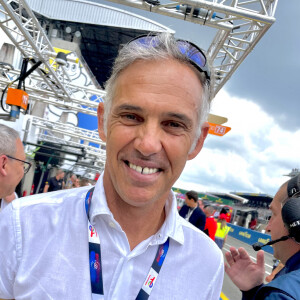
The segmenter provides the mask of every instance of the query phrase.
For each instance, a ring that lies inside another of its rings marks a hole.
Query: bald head
[[[209,217],[213,215],[215,210],[213,206],[209,205],[208,205],[204,207],[204,212],[207,218],[208,217]]]

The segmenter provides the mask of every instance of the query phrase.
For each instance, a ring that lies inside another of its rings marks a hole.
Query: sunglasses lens
[[[206,77],[209,81],[210,80],[210,76],[208,68],[206,67],[206,63],[207,61],[205,56],[199,48],[187,41],[181,40],[177,40],[177,43],[179,51],[189,59],[200,71],[201,72],[205,72]],[[155,35],[153,36],[149,35],[151,36],[143,36],[139,37],[132,41],[130,42],[132,43],[136,43],[142,46],[147,47],[157,47],[159,44],[159,40]]]
[[[206,59],[204,55],[200,52],[200,50],[195,47],[187,42],[182,41],[178,41],[179,50],[180,50],[182,54],[186,55],[189,59],[197,65],[202,68],[206,65]]]
[[[145,36],[138,38],[132,42],[137,43],[146,47],[154,47],[154,48],[158,46],[159,42],[155,36]]]

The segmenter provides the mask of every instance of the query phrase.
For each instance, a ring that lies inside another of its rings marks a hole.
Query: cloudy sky
[[[288,178],[282,175],[288,174],[292,168],[300,168],[300,101],[298,91],[300,87],[300,62],[299,53],[300,45],[299,20],[300,0],[290,0],[288,1],[279,1],[275,15],[276,21],[226,84],[216,97],[213,104],[212,112],[226,117],[230,120],[225,125],[232,127],[231,131],[223,137],[209,135],[203,150],[197,158],[187,164],[181,176],[174,186],[188,189],[192,188],[201,191],[230,191],[274,194],[278,188]],[[158,22],[175,30],[177,38],[184,38],[194,42],[206,50],[217,31],[213,29],[171,18],[99,0],[97,2],[128,10]]]

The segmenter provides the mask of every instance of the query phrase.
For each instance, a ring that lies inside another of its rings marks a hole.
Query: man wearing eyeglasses
[[[0,184],[0,199],[2,199],[1,204],[2,209],[10,202],[14,199],[13,195],[16,187],[23,177],[24,173],[28,171],[30,167],[30,163],[25,161],[26,157],[24,152],[24,148],[19,136],[18,132],[11,128],[5,125],[0,124]]]
[[[105,107],[101,103],[98,108],[98,128],[101,139],[106,142],[106,166],[94,188],[85,187],[32,196],[25,204],[15,208],[17,212],[5,214],[5,220],[11,224],[11,232],[6,234],[0,218],[0,235],[6,246],[0,243],[0,257],[3,252],[10,254],[0,262],[0,296],[31,299],[188,299],[218,300],[220,296],[224,272],[223,256],[221,251],[207,235],[179,216],[175,197],[171,188],[180,175],[187,161],[195,158],[201,150],[209,128],[206,122],[210,103],[210,74],[204,53],[196,46],[186,41],[176,40],[171,34],[165,33],[157,36],[144,36],[130,42],[122,48],[115,62],[112,74],[106,85]]]

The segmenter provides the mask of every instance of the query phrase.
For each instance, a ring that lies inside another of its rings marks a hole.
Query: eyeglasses
[[[178,48],[179,51],[188,58],[189,62],[200,71],[204,73],[209,84],[210,82],[210,71],[207,65],[207,59],[203,51],[197,46],[189,41],[178,39],[176,41]],[[133,43],[138,43],[146,47],[158,47],[160,42],[156,35],[142,35],[130,41],[128,44]]]
[[[26,174],[30,169],[32,164],[26,161],[18,159],[9,155],[6,155],[8,158],[16,160],[24,163],[23,167],[24,169],[24,174]]]

